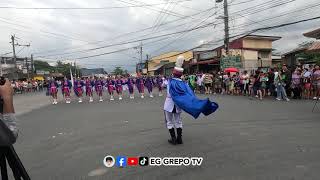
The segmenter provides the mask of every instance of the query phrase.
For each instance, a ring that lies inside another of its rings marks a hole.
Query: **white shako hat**
[[[184,69],[182,67],[185,59],[184,56],[180,55],[179,57],[178,55],[175,65],[174,70],[178,72],[183,73]]]

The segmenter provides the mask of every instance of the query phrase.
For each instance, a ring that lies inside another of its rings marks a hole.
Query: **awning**
[[[190,63],[189,65],[193,65],[208,64],[215,64],[219,63],[219,60],[215,59],[216,60],[212,60],[200,61],[194,63]]]
[[[148,70],[151,71],[155,71],[159,69],[165,65],[166,64],[160,64],[154,67],[155,68]]]

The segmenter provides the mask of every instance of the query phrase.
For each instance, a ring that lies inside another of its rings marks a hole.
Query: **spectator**
[[[268,73],[267,89],[268,95],[276,97],[275,87],[274,82],[274,75],[275,77],[274,73],[274,69],[272,68],[271,68]]]
[[[312,84],[313,86],[314,98],[312,99],[317,100],[315,99],[320,98],[320,70],[319,65],[316,65],[313,71],[312,78]]]
[[[301,69],[299,68],[297,68],[292,75],[292,83],[291,87],[293,91],[293,95],[294,93],[293,99],[300,99],[301,97],[301,82],[302,84],[301,75]]]
[[[305,72],[303,74],[303,98],[308,99],[310,99],[311,95],[311,79],[312,71],[308,70],[310,69],[305,69]]]
[[[286,99],[284,100],[289,101],[289,97],[288,99],[285,89],[285,85],[286,85],[284,80],[284,76],[282,76],[282,71],[279,71],[275,73],[275,77],[274,82],[276,86],[277,93],[277,97],[276,99],[280,101],[283,99]]]
[[[288,97],[291,97],[291,79],[292,75],[290,71],[288,70],[287,65],[284,64],[282,67],[282,74],[281,72],[283,83],[284,81],[286,93]]]
[[[212,90],[213,76],[211,74],[207,73],[204,74],[203,82],[205,89],[205,94],[210,94]]]
[[[256,95],[255,97],[260,99],[261,101],[263,97],[262,94],[262,86],[261,86],[262,84],[261,77],[263,73],[264,72],[260,72],[258,71],[255,76],[254,75],[255,80],[253,84],[253,89]]]
[[[241,76],[241,93],[244,95],[248,95],[249,93],[249,77],[250,79],[248,72],[245,70]]]
[[[262,72],[260,74],[261,87],[260,88],[262,93],[262,97],[265,97],[267,94],[267,84],[269,80],[267,74],[266,74]]]

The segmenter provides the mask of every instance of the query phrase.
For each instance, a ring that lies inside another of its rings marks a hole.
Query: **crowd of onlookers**
[[[16,94],[21,94],[35,92],[43,91],[47,86],[47,82],[45,81],[35,80],[28,79],[24,80],[12,80],[11,83],[12,88],[13,87],[15,95]]]
[[[215,93],[234,95],[244,95],[258,98],[261,100],[266,97],[273,97],[278,100],[284,100],[289,101],[291,98],[296,99],[315,99],[320,98],[320,70],[318,65],[310,65],[306,68],[298,66],[293,69],[289,69],[286,64],[281,67],[277,68],[259,69],[255,71],[247,72],[249,71],[235,72],[223,72],[223,71],[207,73],[197,73],[183,76],[184,79],[196,93],[211,94],[217,94]]]

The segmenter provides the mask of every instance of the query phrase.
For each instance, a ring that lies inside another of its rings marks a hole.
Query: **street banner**
[[[234,67],[235,68],[241,69],[242,67],[241,57],[239,56],[227,56],[229,57],[225,57],[221,58],[220,65],[220,67],[223,71],[226,68]]]

